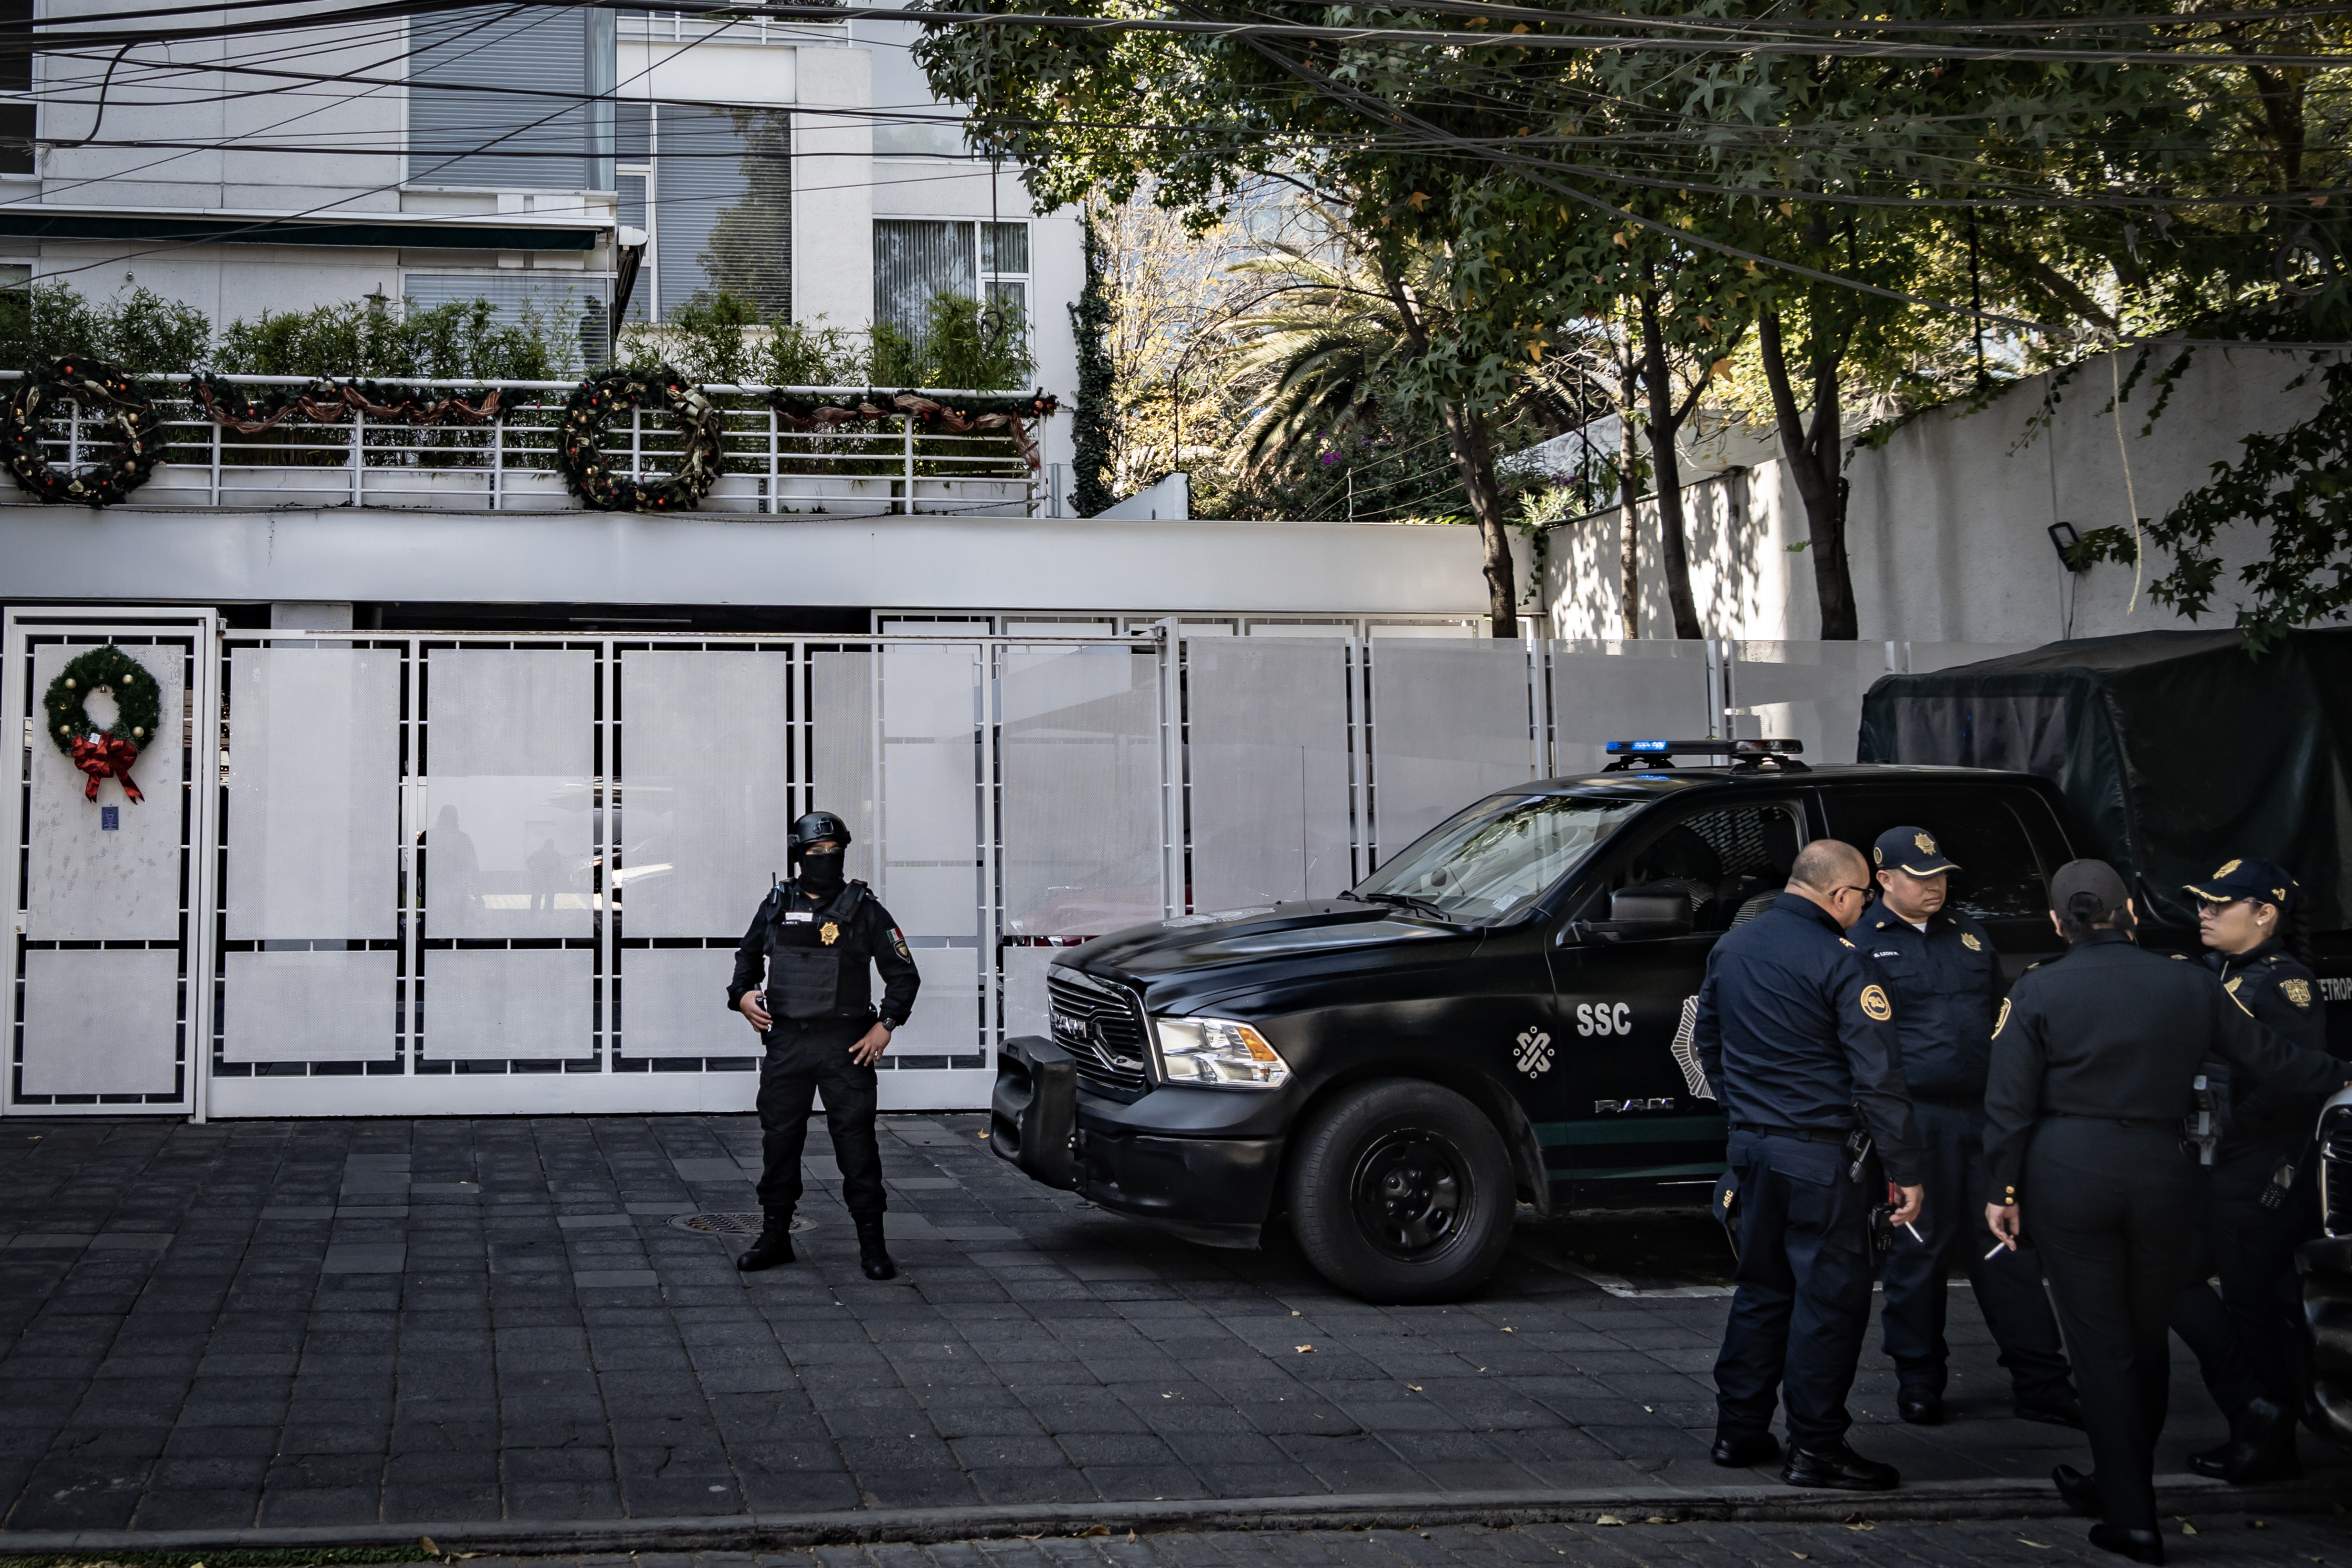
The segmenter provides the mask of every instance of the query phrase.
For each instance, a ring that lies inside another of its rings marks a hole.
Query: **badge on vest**
[[[1971,952],[1978,952],[1982,951],[1982,944],[1972,933],[1963,932],[1961,938],[1963,945]]]
[[[823,944],[829,946],[835,944],[839,938],[840,931],[838,923],[828,920],[822,927],[818,934]]]

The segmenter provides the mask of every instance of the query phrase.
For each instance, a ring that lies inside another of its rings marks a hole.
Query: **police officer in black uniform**
[[[2137,948],[2130,937],[2137,918],[2119,876],[2102,860],[2074,860],[2052,878],[2053,922],[2071,945],[2063,958],[2032,967],[2017,981],[1996,1025],[1987,1100],[1987,1152],[1996,1195],[1985,1211],[1992,1233],[2013,1248],[2025,1225],[2036,1235],[2080,1387],[2095,1474],[2058,1466],[2053,1479],[2072,1507],[2102,1520],[2089,1533],[2093,1544],[2147,1563],[2164,1561],[2152,1487],[2154,1444],[2164,1421],[2168,1378],[2168,1326],[2183,1265],[2183,1217],[2200,1208],[2202,1170],[2184,1143],[2183,1124],[2196,1104],[2193,1080],[2207,1058],[2219,1058],[2289,1093],[2326,1094],[2348,1078],[2343,1063],[2289,1045],[2269,1031],[2201,965],[2168,961]]]
[[[1778,1393],[1785,1404],[1790,1451],[1781,1476],[1790,1485],[1854,1490],[1888,1490],[1900,1483],[1895,1468],[1862,1458],[1848,1446],[1846,1402],[1867,1326],[1874,1272],[1868,1215],[1884,1184],[1850,1146],[1858,1107],[1886,1176],[1902,1188],[1895,1224],[1916,1216],[1922,1195],[1912,1121],[1885,974],[1847,935],[1870,894],[1863,856],[1849,845],[1820,839],[1799,852],[1787,888],[1762,915],[1726,934],[1710,952],[1693,1035],[1703,1069],[1729,1119],[1728,1180],[1737,1183],[1738,1284],[1715,1373],[1719,1394],[1715,1463],[1747,1468],[1780,1455],[1769,1428]]]
[[[910,1012],[920,980],[903,936],[864,882],[844,879],[844,858],[852,835],[839,816],[817,810],[792,823],[788,843],[798,874],[769,894],[740,942],[727,1002],[761,1031],[765,1047],[757,1107],[762,1129],[763,1171],[758,1188],[764,1221],[761,1236],[736,1262],[750,1272],[793,1261],[788,1229],[803,1188],[800,1164],[814,1095],[821,1089],[845,1205],[855,1223],[865,1276],[880,1281],[896,1276],[884,1239],[885,1193],[876,1129],[878,1060]],[[886,990],[878,1011],[870,1000],[868,962],[882,974]]]
[[[2294,1250],[2320,1231],[2310,1143],[2320,1104],[2311,1096],[2271,1092],[2269,1085],[2233,1074],[2230,1090],[2233,1111],[2206,1184],[2203,1242],[2173,1308],[2173,1328],[2198,1356],[2209,1391],[2231,1422],[2231,1441],[2189,1459],[2197,1472],[2242,1485],[2301,1477],[2294,1420],[2312,1377]],[[2266,861],[2232,858],[2205,881],[2186,885],[2198,901],[2205,963],[2232,995],[2279,1037],[2312,1051],[2326,1051],[2325,1012],[2315,975],[2293,952],[2288,922],[2302,900],[2299,887],[2284,868]]]
[[[1956,1264],[1964,1271],[2011,1379],[2015,1414],[2030,1420],[2080,1427],[2080,1406],[2042,1283],[2039,1258],[2030,1248],[1985,1258],[1979,1220],[1988,1195],[1982,1142],[1983,1103],[1994,1016],[2007,988],[1992,939],[1974,919],[1946,905],[1949,873],[1960,870],[1923,827],[1905,825],[1881,834],[1871,851],[1878,894],[1852,933],[1887,974],[1925,1178],[1926,1202],[1913,1230],[1896,1232],[1883,1268],[1882,1344],[1898,1369],[1897,1411],[1905,1422],[1928,1426],[1941,1421],[1949,1355],[1945,1331],[1949,1277]]]

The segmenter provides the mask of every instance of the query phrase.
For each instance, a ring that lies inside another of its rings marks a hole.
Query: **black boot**
[[[2055,1467],[2053,1472],[2053,1484],[2071,1510],[2079,1515],[2098,1520],[2102,1514],[2102,1504],[2095,1476],[2084,1474],[2070,1465],[2062,1464]]]
[[[2137,1563],[2161,1568],[2165,1559],[2161,1537],[2155,1530],[2113,1526],[2103,1522],[2092,1526],[2088,1533],[2091,1543],[2103,1550],[2125,1556]]]
[[[883,1219],[878,1215],[855,1217],[863,1272],[868,1279],[877,1281],[892,1279],[897,1274],[896,1266],[886,1249]]]
[[[736,1266],[742,1272],[755,1272],[794,1262],[794,1257],[789,1236],[792,1216],[788,1214],[772,1215],[764,1216],[763,1228],[750,1247],[737,1258]]]
[[[2189,1463],[2195,1473],[2242,1486],[2303,1478],[2295,1448],[2295,1419],[2293,1412],[2273,1401],[2256,1398],[2231,1417],[2231,1440],[2217,1448],[2191,1456]]]

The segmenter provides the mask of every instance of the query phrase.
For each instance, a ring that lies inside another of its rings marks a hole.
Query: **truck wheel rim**
[[[1460,1156],[1449,1142],[1425,1129],[1402,1128],[1384,1132],[1359,1157],[1350,1189],[1360,1229],[1377,1249],[1392,1258],[1419,1261],[1447,1249],[1458,1239],[1470,1186]]]

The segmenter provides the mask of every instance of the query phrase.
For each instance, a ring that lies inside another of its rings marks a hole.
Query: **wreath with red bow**
[[[0,456],[22,489],[41,501],[103,507],[124,499],[151,477],[163,453],[158,410],[120,366],[84,356],[43,359],[26,374],[0,412]],[[54,405],[77,403],[95,445],[102,443],[96,464],[69,474],[53,467],[43,449],[43,426]]]
[[[560,433],[559,465],[569,487],[585,506],[605,510],[670,511],[693,510],[718,481],[723,463],[723,416],[712,402],[677,371],[665,365],[650,371],[620,370],[581,383],[567,400]],[[682,439],[677,471],[664,479],[631,479],[614,472],[600,443],[605,423],[614,416],[649,403],[661,407],[676,418]]]
[[[130,773],[142,747],[153,742],[160,716],[160,689],[154,677],[119,647],[107,645],[91,649],[70,661],[50,684],[43,700],[50,734],[61,752],[86,775],[85,799],[96,801],[101,779],[118,778],[129,801],[144,800]],[[94,692],[111,696],[117,710],[117,721],[109,728],[99,730],[83,705]]]

